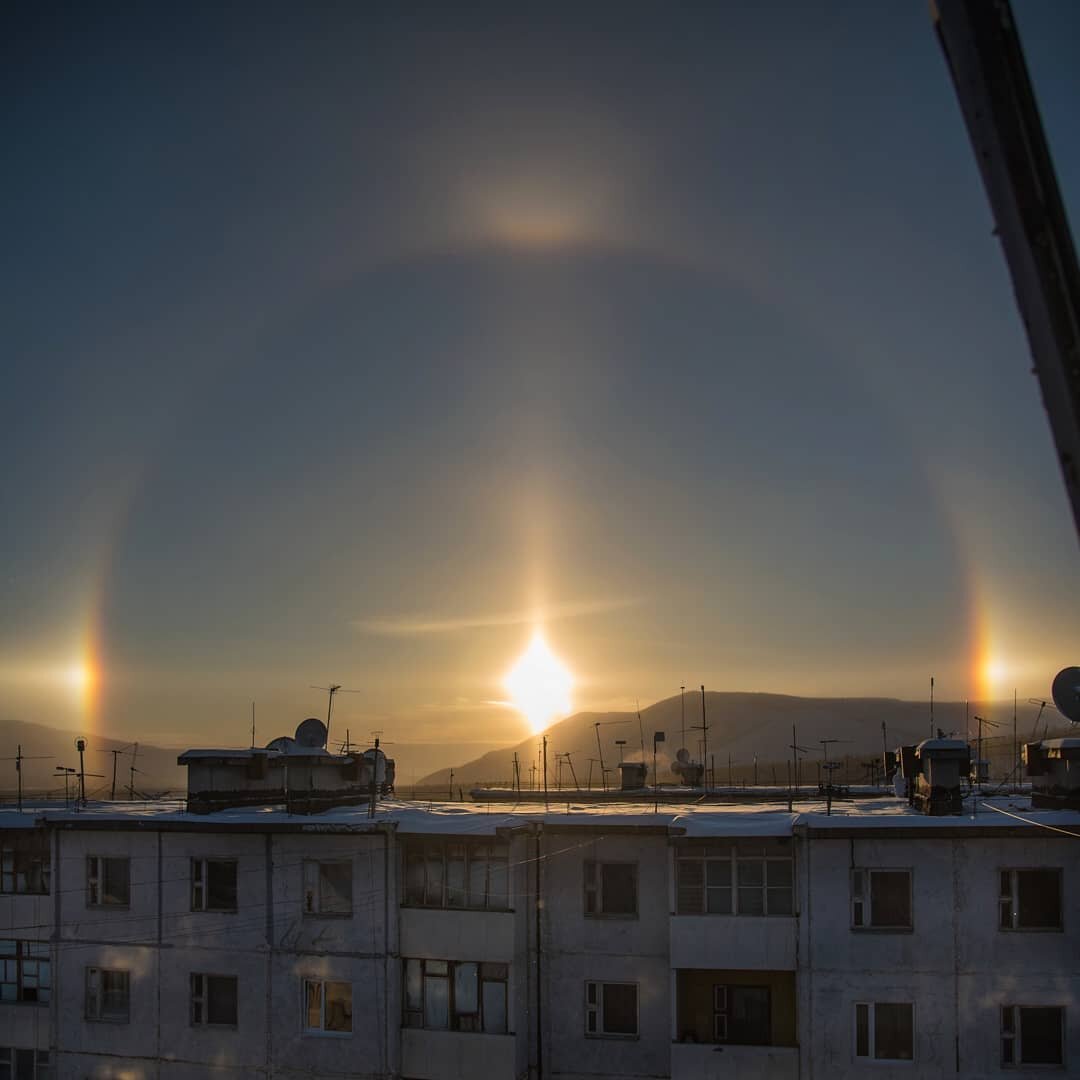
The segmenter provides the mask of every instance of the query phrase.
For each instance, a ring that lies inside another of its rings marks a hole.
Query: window
[[[110,970],[89,966],[86,970],[86,985],[85,1012],[87,1020],[127,1023],[130,1015],[129,972],[119,970]]]
[[[759,842],[714,845],[697,845],[680,848],[676,856],[677,914],[791,915],[793,911],[793,866],[790,848],[783,841]]]
[[[218,911],[235,912],[237,908],[237,866],[236,861],[192,858],[191,863],[191,911]]]
[[[501,1034],[508,1032],[508,965],[500,963],[482,963],[409,958],[404,960],[404,1025],[408,1027]]]
[[[407,840],[405,844],[405,901],[406,905],[441,908],[508,910],[508,846],[503,843],[480,843],[461,840]]]
[[[622,917],[637,915],[637,864],[631,863],[597,862],[591,859],[584,862],[585,914],[591,917],[613,916]]]
[[[29,1049],[0,1048],[0,1080],[53,1080],[54,1074],[49,1051]]]
[[[130,883],[129,858],[122,857],[88,856],[87,861],[87,905],[95,907],[99,906],[128,907],[130,902]]]
[[[51,995],[51,968],[49,943],[0,939],[0,1002],[49,1003]]]
[[[914,1056],[913,1003],[856,1003],[855,1057],[877,1060],[912,1061]]]
[[[306,979],[303,981],[304,1001],[304,1030],[309,1032],[348,1033],[352,1032],[352,983]]]
[[[588,981],[585,985],[585,1032],[587,1036],[632,1037],[638,1035],[637,998],[637,983],[611,983]]]
[[[1006,1005],[1001,1008],[1001,1062],[1003,1066],[1028,1065],[1064,1065],[1064,1009],[1060,1007],[1029,1007]]]
[[[1000,871],[999,906],[999,928],[1005,930],[1062,930],[1062,871],[1058,869],[1014,869]]]
[[[305,915],[348,916],[352,915],[352,861],[327,862],[305,861],[303,866],[304,878],[304,911]]]
[[[237,978],[233,976],[198,974],[192,973],[191,978],[191,1026],[237,1026]]]
[[[907,869],[854,869],[851,875],[851,924],[854,929],[912,930],[912,872]]]
[[[0,846],[0,892],[7,894],[48,894],[50,885],[50,856],[48,836],[37,829],[27,829],[4,833]]]
[[[713,985],[713,1036],[715,1041],[746,1045],[768,1045],[772,1042],[770,989],[766,986],[718,985]]]

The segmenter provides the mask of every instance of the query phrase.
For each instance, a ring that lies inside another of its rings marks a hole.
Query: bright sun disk
[[[571,708],[570,695],[574,680],[568,669],[551,651],[539,629],[534,635],[528,647],[505,677],[503,683],[510,694],[514,705],[528,720],[534,734],[542,731],[555,717],[567,714]]]

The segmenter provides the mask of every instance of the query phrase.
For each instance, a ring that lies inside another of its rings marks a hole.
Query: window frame
[[[590,1039],[606,1039],[635,1040],[640,1039],[640,991],[638,982],[619,980],[584,980],[584,1036]],[[634,988],[634,1032],[609,1032],[603,1028],[604,1010],[604,991],[607,986],[629,986]],[[590,1016],[595,1019],[594,1030],[590,1030]],[[594,1001],[590,1002],[590,988],[594,991]]]
[[[0,895],[49,895],[51,888],[51,847],[47,836],[38,836],[39,829],[27,830],[5,830],[0,838]],[[18,888],[19,878],[28,879],[27,864],[37,864],[37,874],[42,884],[40,889]]]
[[[1026,867],[1001,867],[998,871],[998,931],[1004,933],[1065,933],[1064,867],[1052,866],[1028,866]],[[1057,878],[1059,923],[1055,926],[1033,926],[1020,924],[1020,882],[1019,875],[1030,872],[1045,873],[1054,872]],[[1006,897],[1001,887],[1001,880],[1005,874],[1009,874],[1010,894]],[[1002,917],[1007,910],[1009,914],[1010,926],[1002,926]]]
[[[1065,1070],[1067,1066],[1067,1018],[1065,1005],[1027,1004],[1003,1003],[999,1008],[999,1055],[1000,1067],[1009,1071],[1016,1069]],[[1058,1012],[1059,1022],[1061,1061],[1057,1063],[1024,1062],[1023,1055],[1021,1012],[1028,1009],[1054,1009]],[[1007,1031],[1004,1022],[1006,1010],[1011,1013],[1012,1031]],[[1004,1050],[1007,1041],[1012,1047],[1012,1060],[1006,1062]]]
[[[305,918],[351,919],[354,913],[353,900],[353,891],[354,860],[348,857],[328,859],[304,859],[302,863],[303,913]],[[347,865],[349,869],[349,883],[348,910],[322,910],[323,895],[322,890],[322,867],[331,865],[341,866]],[[308,881],[313,874],[314,881]],[[315,907],[311,906],[313,900]]]
[[[19,1064],[17,1054],[33,1054],[33,1065],[32,1069],[34,1080],[54,1080],[55,1074],[54,1063],[51,1059],[52,1051],[26,1048],[2,1047],[0,1051],[0,1070],[8,1069],[7,1076],[13,1080],[17,1075]],[[1,1070],[0,1077],[5,1075]]]
[[[866,867],[851,867],[849,882],[849,910],[851,931],[859,933],[914,933],[914,868],[885,866]],[[907,874],[907,904],[909,920],[907,924],[877,924],[868,920],[873,920],[872,877],[877,874],[902,874]],[[860,888],[856,889],[856,881],[861,881]]]
[[[330,1038],[352,1038],[354,1034],[354,1021],[352,1013],[353,993],[353,981],[346,979],[336,978],[327,978],[317,975],[301,975],[300,981],[301,1027],[302,1034]],[[333,1030],[326,1027],[326,1006],[327,998],[326,987],[332,985],[349,987],[349,1028],[345,1030]],[[318,985],[320,989],[319,999],[320,1017],[320,1026],[316,1027],[309,1026],[308,985]]]
[[[190,856],[190,912],[226,914],[235,914],[239,907],[239,876],[238,860],[234,858],[221,858],[213,856]],[[210,864],[215,864],[232,867],[233,885],[233,903],[231,907],[217,906],[210,906],[209,869]],[[201,901],[196,898],[201,893]]]
[[[457,1034],[513,1035],[510,1008],[510,964],[499,962],[465,961],[434,958],[402,957],[402,1028],[450,1032]],[[428,978],[441,978],[447,980],[447,1027],[427,1026],[426,990]],[[475,1012],[460,1012],[456,1006],[457,987],[456,968],[476,966],[476,996],[477,1008]],[[489,1030],[486,1017],[484,987],[489,984],[502,986],[503,1002],[502,1012],[504,1024],[501,1030]],[[410,965],[417,965],[419,997],[410,1002]],[[475,1026],[460,1026],[461,1017],[476,1017]],[[427,964],[445,965],[445,972],[428,972]]]
[[[239,1025],[239,977],[230,973],[208,972],[190,972],[189,979],[189,1026],[196,1028],[205,1028],[227,1030],[237,1030]],[[229,980],[233,983],[235,1021],[228,1023],[209,1020],[210,1002],[210,992],[209,979],[220,979]],[[203,1019],[196,1019],[196,1000],[201,1004]],[[197,994],[196,980],[203,980]]]
[[[0,953],[0,964],[14,964],[15,980],[5,979],[6,971],[0,966],[0,985],[14,985],[16,997],[8,999],[0,998],[3,1004],[15,1004],[48,1007],[52,1000],[52,957],[50,944],[42,941],[10,938],[2,938],[0,944],[12,946],[12,954]],[[31,977],[26,970],[31,965],[37,965]],[[34,986],[27,986],[27,980],[33,978]],[[27,992],[33,990],[35,997],[27,997]]]
[[[86,907],[98,909],[121,910],[131,910],[131,857],[127,855],[86,855]],[[106,864],[113,862],[126,864],[126,900],[109,902],[105,898]]]
[[[130,1023],[131,1015],[131,984],[130,971],[125,969],[106,968],[96,965],[87,965],[84,974],[84,1019],[90,1022],[124,1024]],[[104,975],[122,976],[124,984],[125,1011],[124,1016],[103,1014],[105,991],[102,984]],[[95,980],[97,984],[92,990],[91,982]],[[95,1004],[92,1010],[91,1001]]]
[[[764,983],[757,984],[734,982],[728,983],[712,983],[713,1042],[717,1044],[740,1046],[773,1046],[773,1010],[772,987]],[[734,991],[761,990],[765,992],[768,1011],[768,1036],[765,1042],[745,1042],[732,1037],[732,1016]],[[723,1035],[719,1034],[722,1027]]]
[[[514,911],[510,878],[509,842],[495,838],[410,836],[404,838],[401,867],[401,906],[431,910],[460,910],[509,912]],[[473,902],[472,880],[474,863],[485,863],[483,903]],[[451,883],[451,864],[462,859],[463,882],[461,903],[452,903],[454,888]],[[414,886],[410,882],[410,872],[418,865],[423,878],[422,899],[416,898]],[[501,866],[505,888],[501,893],[493,890],[494,876],[491,871],[493,866]],[[440,864],[440,882],[435,885],[427,879],[431,861]],[[428,896],[437,891],[439,895],[438,902],[429,902]]]
[[[675,847],[675,915],[682,916],[793,918],[796,914],[796,883],[795,852],[793,847],[785,853],[772,855],[766,845],[749,845],[744,841],[731,842]],[[740,884],[739,863],[761,862],[762,866],[761,885]],[[760,890],[762,911],[740,911],[740,891]],[[769,867],[773,864],[785,864],[790,867],[789,880],[786,886],[769,886]],[[709,911],[710,890],[727,892],[729,911]],[[722,865],[728,867],[727,884],[719,885],[709,883],[709,866]],[[699,889],[700,908],[688,911],[683,905],[683,889]],[[770,899],[772,893],[782,891],[788,897],[787,910],[773,911]],[[683,883],[686,864],[697,864],[700,868],[700,883]]]
[[[584,859],[583,864],[583,913],[585,918],[611,920],[636,920],[640,918],[640,868],[638,860],[618,859]],[[604,910],[604,868],[610,866],[633,867],[633,912],[621,911],[610,912]],[[594,897],[592,910],[590,910],[590,894]],[[592,876],[594,880],[590,881],[590,867],[593,868]]]
[[[863,1000],[853,1001],[852,1053],[854,1062],[882,1066],[914,1066],[917,1060],[917,1040],[918,1036],[916,1006],[915,1001],[883,1001],[875,1002]],[[880,1006],[906,1006],[910,1009],[911,1019],[911,1058],[885,1058],[876,1056],[876,1028],[875,1011]],[[858,1045],[859,1033],[859,1008],[867,1008],[867,1054],[860,1054]]]

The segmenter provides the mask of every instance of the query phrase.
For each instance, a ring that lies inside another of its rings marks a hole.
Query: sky
[[[1077,543],[1004,259],[925,2],[879,3],[434,5],[414,4],[16,5],[0,42],[3,382],[0,417],[0,717],[170,744],[246,744],[254,700],[262,742],[325,708],[319,685],[342,683],[334,723],[406,742],[515,742],[529,730],[501,682],[538,627],[573,676],[572,709],[629,708],[694,687],[819,695],[924,698],[932,674],[940,698],[1046,696],[1055,671],[1080,661]],[[1021,33],[1072,221],[1080,212],[1080,151],[1072,124],[1080,89],[1080,9],[1069,0],[1015,0]]]

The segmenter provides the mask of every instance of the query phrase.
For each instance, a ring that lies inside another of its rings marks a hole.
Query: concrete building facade
[[[452,804],[421,809],[387,801],[373,817],[355,806],[302,817],[269,807],[195,814],[164,805],[0,812],[0,1078],[130,1080],[208,1077],[577,1080],[596,1078],[1036,1077],[1080,1070],[1080,812],[1032,810],[1021,799],[975,816],[924,818],[899,801],[881,799],[795,813],[759,807],[581,807],[561,813]]]

